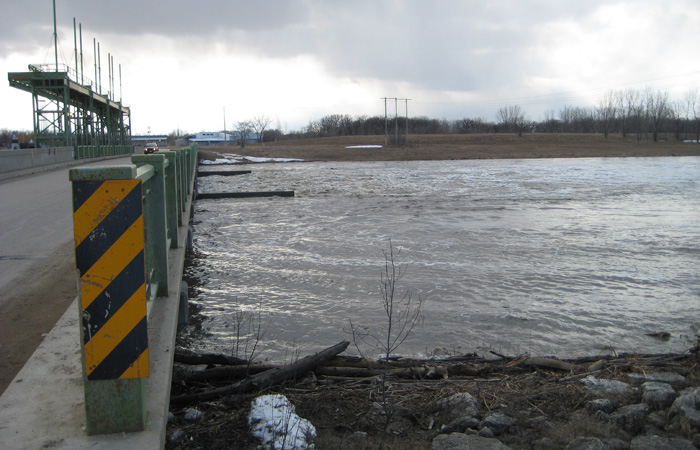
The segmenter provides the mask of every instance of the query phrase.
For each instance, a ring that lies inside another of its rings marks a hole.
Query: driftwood
[[[216,176],[235,176],[249,174],[253,172],[250,170],[227,170],[219,171],[211,170],[205,171],[200,169],[197,173],[197,177]]]
[[[386,375],[391,378],[426,379],[440,379],[452,376],[477,376],[486,368],[482,365],[454,364],[445,365],[423,364],[423,365],[404,368],[390,368],[386,371]],[[282,368],[284,366],[269,364],[253,364],[244,366],[217,367],[180,375],[180,379],[185,383],[194,382],[218,382],[239,379],[269,370]],[[367,365],[354,367],[350,366],[333,365],[331,361],[313,368],[313,372],[317,376],[357,378],[378,376],[384,374],[384,369],[377,364],[370,361]]]
[[[536,367],[567,371],[580,371],[585,370],[584,366],[574,364],[560,360],[551,358],[546,358],[523,356],[507,363],[507,366],[517,366]]]
[[[186,382],[193,381],[217,381],[237,379],[243,378],[247,376],[254,375],[269,370],[281,368],[282,366],[271,364],[252,364],[248,365],[242,365],[219,367],[212,368],[186,374],[181,376],[182,380]]]
[[[349,345],[349,341],[344,341],[313,355],[308,356],[285,366],[276,368],[260,373],[228,386],[199,393],[184,395],[173,397],[170,401],[172,405],[186,405],[194,402],[209,401],[223,397],[228,395],[246,393],[254,390],[260,390],[279,383],[297,378],[303,375],[328,359],[344,351]]]
[[[189,350],[179,348],[175,350],[174,361],[181,364],[198,365],[202,364],[233,365],[249,365],[248,361],[243,359],[222,354],[206,353],[199,353]]]
[[[294,191],[264,191],[260,192],[227,192],[205,193],[197,193],[197,199],[210,199],[233,198],[243,198],[266,197],[280,196],[281,197],[294,197]]]
[[[173,405],[182,405],[200,401],[209,401],[228,395],[245,393],[266,388],[275,384],[300,378],[308,372],[313,371],[315,384],[353,386],[371,383],[385,375],[397,383],[434,383],[447,378],[455,379],[466,378],[481,382],[495,382],[516,374],[530,371],[534,369],[569,372],[563,378],[557,377],[558,382],[571,382],[592,374],[596,374],[605,368],[611,372],[626,371],[641,365],[646,367],[675,365],[692,355],[686,354],[627,354],[578,358],[569,360],[528,356],[510,357],[493,353],[501,359],[489,360],[473,355],[442,359],[396,358],[376,361],[354,356],[340,355],[350,343],[344,341],[323,351],[287,365],[238,363],[237,359],[226,355],[202,354],[180,350],[176,351],[176,359],[194,364],[218,364],[219,366],[192,373],[179,373],[179,380],[183,386],[207,384],[222,386],[205,392],[174,396],[170,399]]]

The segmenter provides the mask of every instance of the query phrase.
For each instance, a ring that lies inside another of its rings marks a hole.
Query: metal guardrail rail
[[[134,152],[134,145],[75,145],[74,157],[76,160],[81,159],[100,157],[114,156],[130,154]]]
[[[70,169],[70,176],[73,186],[74,225],[77,267],[81,278],[79,299],[81,318],[80,330],[83,356],[83,374],[86,409],[86,427],[89,435],[143,430],[146,421],[145,402],[145,378],[149,376],[149,363],[147,325],[151,309],[157,297],[168,297],[168,250],[178,246],[178,226],[182,225],[187,200],[196,188],[197,146],[193,145],[184,149],[164,151],[149,155],[133,155],[130,165]]]

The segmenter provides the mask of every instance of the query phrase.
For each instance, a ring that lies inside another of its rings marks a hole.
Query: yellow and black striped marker
[[[146,292],[145,284],[144,231],[141,180],[73,181],[73,202],[76,263],[80,276],[80,296],[84,361],[85,374],[88,380],[143,378],[149,375]]]

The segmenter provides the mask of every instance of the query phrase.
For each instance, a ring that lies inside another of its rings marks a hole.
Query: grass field
[[[700,145],[676,141],[671,135],[668,140],[656,142],[637,141],[636,136],[623,137],[616,135],[605,138],[600,134],[592,134],[535,133],[519,136],[515,134],[414,135],[409,135],[409,145],[397,146],[392,144],[394,136],[389,136],[389,146],[384,146],[384,136],[349,136],[283,141],[248,145],[243,149],[238,146],[220,147],[200,147],[200,158],[214,159],[221,154],[230,153],[260,157],[298,158],[307,161],[368,161],[480,159],[610,157],[691,156],[700,156]],[[359,145],[382,145],[382,148],[345,148]]]

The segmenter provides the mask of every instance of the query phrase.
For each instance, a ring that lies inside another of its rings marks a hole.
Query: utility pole
[[[57,72],[59,71],[58,66],[58,62],[57,41],[57,36],[56,15],[56,7],[55,0],[53,0],[53,13],[54,31],[53,36],[54,40],[55,60],[55,71]]]
[[[78,62],[78,56],[77,41],[76,20],[74,16],[73,20],[74,30],[74,52],[75,56],[76,72],[76,77],[75,81],[78,82],[78,75],[79,71]]]
[[[395,145],[398,146],[398,98],[394,98],[395,102]]]
[[[391,99],[395,100],[396,103],[397,99],[398,98],[391,98],[385,97],[381,99],[383,99],[385,104],[385,146],[389,145],[388,144],[388,117],[387,104],[387,100],[391,100]],[[398,128],[396,131],[398,137]]]
[[[405,115],[406,121],[406,145],[408,145],[409,126],[408,113],[408,101],[413,99],[404,98],[406,99],[398,99],[405,101],[405,109],[406,117]]]
[[[224,130],[224,138],[225,144],[224,142],[225,147],[227,144],[226,124],[225,109],[225,105],[223,108],[223,112]]]
[[[388,134],[387,115],[387,98],[385,97],[383,98],[385,105],[385,146],[389,145],[388,144]]]

